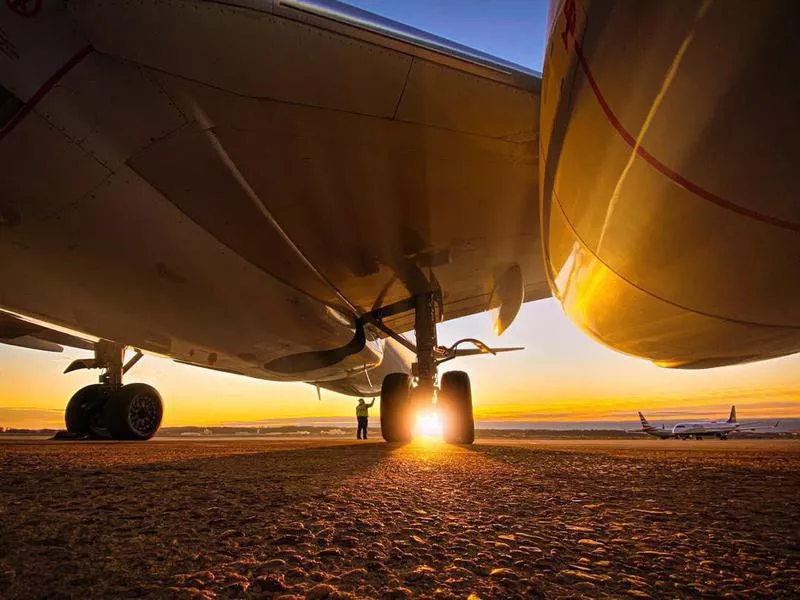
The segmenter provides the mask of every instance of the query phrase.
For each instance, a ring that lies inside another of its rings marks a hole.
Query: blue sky
[[[348,4],[415,27],[536,70],[541,71],[545,42],[548,1],[542,0],[349,0]]]

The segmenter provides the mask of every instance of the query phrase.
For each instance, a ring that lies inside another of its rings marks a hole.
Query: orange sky
[[[460,359],[447,364],[448,369],[465,369],[472,376],[476,416],[485,420],[518,420],[535,422],[575,420],[635,420],[638,409],[654,420],[697,417],[724,417],[735,402],[740,419],[767,417],[800,417],[800,356],[740,366],[700,371],[675,371],[658,368],[643,360],[622,356],[592,341],[568,321],[555,301],[547,300],[526,305],[511,328],[500,339],[493,335],[490,314],[475,315],[440,326],[440,343],[449,343],[469,334],[493,345],[525,346],[525,351],[498,356],[483,356]],[[181,365],[162,358],[146,357],[135,367],[126,380],[147,382],[159,388],[167,405],[163,425],[216,425],[220,424],[333,417],[354,415],[354,399],[323,390],[321,402],[311,385],[267,382]],[[95,382],[96,372],[61,373],[70,360],[88,353],[72,350],[57,354],[0,346],[0,426],[27,427],[63,427],[63,409],[70,395],[81,386]]]

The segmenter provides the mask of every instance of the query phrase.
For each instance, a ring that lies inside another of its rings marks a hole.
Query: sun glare
[[[442,423],[439,413],[434,411],[426,412],[418,412],[414,433],[416,438],[420,438],[437,439],[442,437]]]

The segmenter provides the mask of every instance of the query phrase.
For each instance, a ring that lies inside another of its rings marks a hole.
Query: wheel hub
[[[132,429],[141,435],[147,435],[153,431],[158,425],[160,404],[157,398],[147,395],[141,394],[134,397],[131,402],[129,408],[129,421]]]

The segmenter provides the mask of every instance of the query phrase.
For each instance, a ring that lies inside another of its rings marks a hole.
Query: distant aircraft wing
[[[769,429],[776,429],[781,421],[777,421],[758,421],[743,423],[738,427],[737,427],[736,431],[757,431]]]
[[[125,2],[115,5],[82,1],[68,7],[97,52],[147,71],[190,122],[145,146],[127,162],[135,172],[190,218],[249,262],[331,307],[343,307],[343,298],[362,314],[433,288],[442,291],[444,320],[485,311],[504,303],[550,297],[540,247],[538,181],[538,119],[541,79],[536,72],[335,2],[232,2],[198,2],[189,11],[184,4]],[[523,276],[516,290],[502,294],[500,282],[517,268]],[[386,322],[399,332],[412,329],[411,315],[396,314]]]
[[[93,349],[93,342],[75,335],[53,329],[41,324],[25,320],[9,313],[0,311],[0,344],[8,345],[52,352],[62,352],[64,346],[89,350]]]

